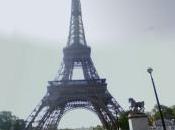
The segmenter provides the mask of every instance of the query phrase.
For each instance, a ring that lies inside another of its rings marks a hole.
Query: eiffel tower
[[[71,17],[69,35],[67,45],[63,50],[64,55],[62,64],[60,69],[56,77],[53,81],[49,81],[47,88],[47,93],[26,120],[25,130],[56,130],[58,127],[60,121],[64,114],[72,110],[80,108],[86,109],[91,111],[95,113],[99,118],[104,128],[108,130],[118,130],[117,118],[119,113],[123,112],[122,108],[111,95],[107,89],[106,79],[101,79],[98,74],[96,70],[90,55],[91,55],[91,48],[87,44],[85,37],[84,29],[82,20],[82,16],[80,0],[72,0]],[[73,79],[74,71],[77,68],[82,70],[83,79]]]

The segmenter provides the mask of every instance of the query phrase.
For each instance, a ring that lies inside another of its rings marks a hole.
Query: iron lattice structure
[[[62,117],[63,117],[66,112],[79,108],[87,109],[95,113],[99,118],[104,127],[108,130],[116,130],[118,125],[116,120],[119,113],[123,111],[122,107],[120,106],[107,90],[107,86],[106,79],[101,79],[98,74],[93,63],[90,55],[91,53],[91,47],[87,46],[85,36],[83,24],[82,19],[82,14],[81,9],[80,0],[72,0],[71,16],[70,27],[69,35],[67,45],[63,50],[64,55],[63,62],[56,78],[52,81],[48,81],[47,93],[41,101],[29,116],[26,121],[26,125],[25,130],[56,130]],[[83,73],[83,79],[73,79],[73,70],[77,68],[81,69]]]

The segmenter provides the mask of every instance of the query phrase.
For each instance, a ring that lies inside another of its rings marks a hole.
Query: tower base
[[[134,113],[128,115],[129,120],[129,124],[130,130],[148,130],[148,117],[143,113],[135,113],[133,114]]]

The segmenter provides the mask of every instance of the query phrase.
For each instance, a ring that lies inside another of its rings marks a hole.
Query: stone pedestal
[[[129,114],[128,116],[129,120],[129,124],[130,130],[148,130],[148,120],[147,116],[143,113],[136,113],[132,114]]]

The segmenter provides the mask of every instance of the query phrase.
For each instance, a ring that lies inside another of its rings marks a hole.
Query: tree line
[[[0,114],[0,130],[20,130],[24,129],[25,125],[25,123],[24,119],[21,119],[16,116],[11,113],[13,112],[7,111],[1,111]],[[154,123],[154,121],[161,119],[160,118],[159,110],[157,105],[155,105],[151,112],[146,112],[146,113],[148,117],[148,122],[151,127]],[[129,130],[128,118],[129,110],[128,111],[121,113],[119,118],[117,122],[119,126],[122,130]],[[170,107],[163,105],[161,105],[162,112],[164,116],[165,119],[169,119],[170,120],[174,119],[175,121],[175,105]],[[90,127],[94,130],[105,130],[102,128],[103,127],[99,125],[95,127]],[[67,130],[69,129],[61,129],[63,130]],[[71,129],[70,130],[74,130],[72,129]]]
[[[13,112],[7,111],[1,111],[0,114],[0,130],[22,130],[25,126],[25,121],[22,119],[20,119],[16,116],[11,113]]]

